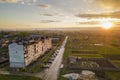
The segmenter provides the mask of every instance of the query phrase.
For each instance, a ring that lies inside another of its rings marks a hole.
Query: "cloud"
[[[75,15],[76,17],[85,18],[120,18],[120,11],[117,11],[115,12],[103,13],[95,14],[90,13],[92,14],[79,14]]]
[[[93,0],[99,3],[97,4],[99,4],[105,8],[112,8],[113,9],[117,8],[118,9],[119,8],[120,10],[120,0]]]
[[[77,22],[77,24],[85,24],[83,25],[87,24],[92,25],[99,24],[99,22],[97,21],[90,21],[92,22],[88,21],[90,22]]]
[[[32,2],[36,2],[38,0],[0,0],[0,2],[9,3],[16,3],[21,2],[19,3],[24,4],[26,2],[27,3]]]
[[[50,8],[52,6],[48,4],[38,4],[37,7],[44,8]]]
[[[42,16],[54,16],[51,14],[43,13],[45,14],[39,14]]]
[[[5,2],[12,3],[16,3],[20,1],[24,1],[22,0],[0,0],[0,2]]]
[[[38,0],[33,0],[31,1],[36,2]]]
[[[60,21],[50,20],[41,20],[40,23],[49,23],[58,22]]]
[[[117,21],[113,23],[116,25],[120,25],[120,21]]]
[[[51,12],[53,13],[39,13],[40,16],[50,16],[48,17],[53,16],[64,16],[64,15],[57,12],[58,13],[54,12]]]

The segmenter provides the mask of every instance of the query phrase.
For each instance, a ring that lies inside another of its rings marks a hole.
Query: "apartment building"
[[[40,56],[44,55],[46,51],[50,50],[52,47],[52,43],[51,38],[45,37],[35,37],[30,40],[23,40],[16,42],[14,42],[10,44],[9,44],[8,48],[9,46],[9,55],[10,67],[15,68],[19,68],[28,66],[28,65],[37,60]]]

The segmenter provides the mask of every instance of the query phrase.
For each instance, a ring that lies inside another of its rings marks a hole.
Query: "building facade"
[[[28,66],[28,65],[37,60],[40,56],[44,55],[46,51],[50,50],[52,47],[52,43],[51,38],[46,37],[46,38],[43,39],[42,37],[42,39],[40,38],[29,40],[16,42],[9,44],[9,55],[10,67],[15,68],[20,68]]]

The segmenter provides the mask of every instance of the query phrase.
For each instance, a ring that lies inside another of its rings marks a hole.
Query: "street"
[[[60,66],[62,62],[63,56],[65,49],[65,47],[68,37],[66,37],[62,44],[58,54],[50,67],[46,72],[44,78],[42,79],[47,80],[57,80],[58,75],[59,75]]]

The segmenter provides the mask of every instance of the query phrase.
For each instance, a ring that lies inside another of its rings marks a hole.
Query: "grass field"
[[[99,54],[71,54],[71,56],[75,56],[83,58],[104,58]]]
[[[0,80],[42,80],[40,78],[27,76],[22,76],[10,75],[0,75]]]
[[[63,63],[65,68],[61,69],[60,74],[63,75],[70,72],[74,72],[74,71],[66,67],[68,67],[68,58],[71,56],[79,57],[84,58],[108,58],[108,59],[112,57],[114,57],[115,60],[113,61],[114,60],[110,60],[115,64],[119,66],[120,66],[120,60],[117,60],[120,58],[118,58],[120,54],[120,42],[119,44],[120,34],[119,36],[120,32],[118,31],[77,31],[73,32],[68,32],[67,35],[69,35],[68,41],[66,46],[66,50],[65,50]],[[108,72],[104,71],[100,74],[111,80],[119,80],[120,78],[120,76],[117,75],[120,75],[120,72],[118,72],[112,71],[114,72],[106,71]],[[96,53],[92,52],[94,53],[90,52],[91,53],[87,52],[87,53],[83,51],[95,51]],[[61,77],[60,76],[59,80],[66,80]],[[101,65],[103,64],[101,63],[100,63]],[[96,45],[97,44],[99,45]],[[105,74],[102,74],[103,73]]]
[[[116,72],[112,71],[111,72],[107,71],[108,72],[105,72],[106,75],[109,79],[114,80],[119,80],[120,78],[120,72]]]
[[[120,60],[113,60],[113,61],[116,65],[120,67]]]

